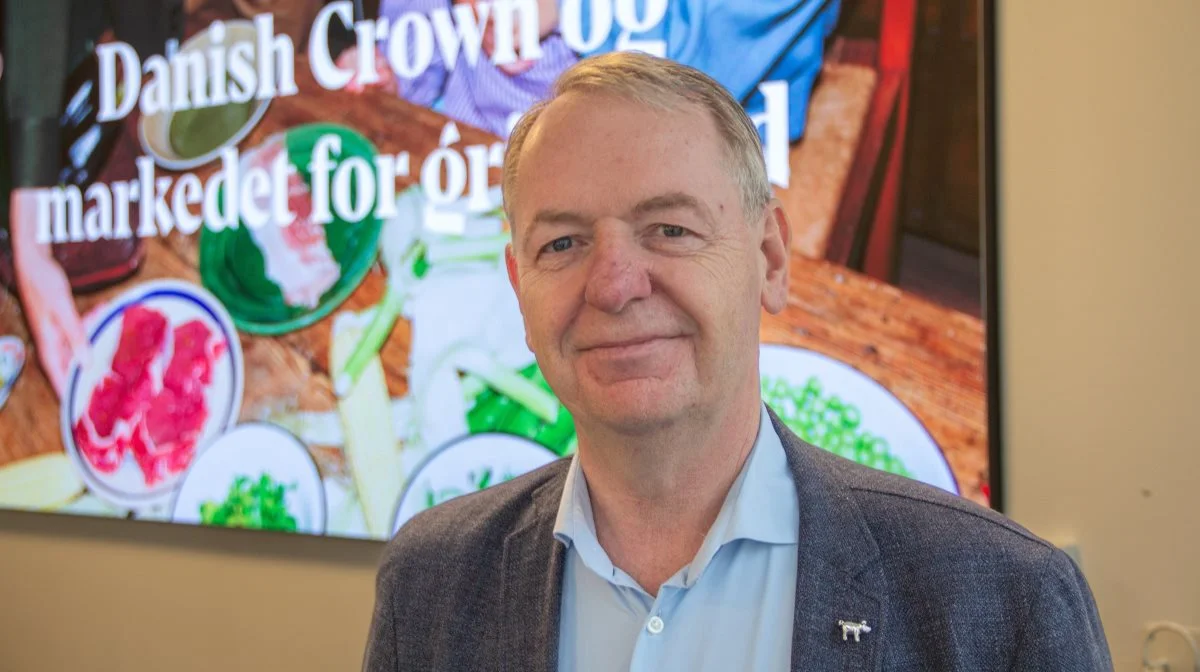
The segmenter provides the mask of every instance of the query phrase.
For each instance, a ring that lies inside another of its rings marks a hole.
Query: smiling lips
[[[643,336],[626,339],[600,342],[596,344],[579,348],[580,353],[594,351],[617,354],[624,352],[633,352],[641,348],[653,345],[661,341],[673,340],[679,336]]]

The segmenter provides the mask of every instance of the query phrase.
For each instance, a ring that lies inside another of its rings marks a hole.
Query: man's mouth
[[[580,352],[597,351],[616,351],[624,349],[628,350],[632,350],[642,346],[651,345],[657,342],[679,338],[679,336],[657,335],[642,336],[620,339],[598,341],[579,348]]]

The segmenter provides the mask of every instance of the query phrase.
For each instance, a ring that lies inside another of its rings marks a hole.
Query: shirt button
[[[652,616],[647,623],[647,629],[651,635],[657,635],[661,633],[665,626],[664,620],[657,616]]]

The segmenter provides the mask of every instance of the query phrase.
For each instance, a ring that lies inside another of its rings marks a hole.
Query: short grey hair
[[[610,94],[662,110],[675,111],[688,107],[697,107],[708,112],[724,142],[730,171],[740,190],[743,210],[746,217],[754,217],[765,209],[772,197],[758,131],[746,111],[723,86],[699,70],[670,60],[638,52],[614,52],[581,60],[563,73],[556,81],[549,97],[530,108],[520,119],[512,131],[504,157],[502,186],[505,212],[512,226],[511,204],[519,172],[520,156],[525,142],[546,107],[559,97],[569,93],[584,92]]]

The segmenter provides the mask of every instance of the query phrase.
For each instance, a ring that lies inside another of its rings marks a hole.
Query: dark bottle
[[[98,179],[108,182],[130,180],[137,176],[133,161],[141,152],[136,139],[137,110],[121,121],[101,123],[96,121],[99,103],[99,65],[94,42],[89,40],[82,58],[67,78],[60,124],[60,134],[63,153],[60,182],[79,185],[81,189]],[[131,45],[142,61],[154,54],[163,55],[167,40],[182,38],[185,18],[182,0],[107,0],[105,17],[115,39]],[[132,238],[61,244],[54,246],[54,254],[66,272],[75,292],[98,289],[126,278],[139,268],[144,257],[144,244],[139,238]],[[133,204],[129,213],[130,221],[136,223],[138,206]],[[80,9],[94,6],[94,0],[74,4]]]
[[[59,119],[62,154],[58,183],[65,185],[77,185],[82,191],[94,181],[104,165],[121,130],[120,122],[99,122],[99,69],[96,54],[92,49],[83,60],[70,74],[64,88],[63,112]]]
[[[101,176],[125,127],[125,121],[98,122],[99,102],[99,64],[93,48],[89,49],[83,59],[70,73],[64,87],[63,106],[59,121],[61,160],[58,181],[60,185],[74,185],[83,192]],[[78,292],[102,288],[130,276],[138,269],[144,257],[144,245],[138,238],[132,238],[56,244],[52,252],[66,273],[73,289]],[[133,177],[130,165],[118,175],[110,171],[103,176],[106,182]]]

